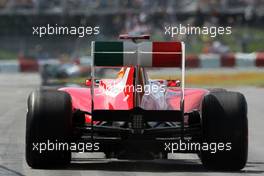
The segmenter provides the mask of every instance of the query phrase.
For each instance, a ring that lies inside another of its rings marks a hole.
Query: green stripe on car
[[[97,66],[122,66],[123,64],[123,42],[115,41],[117,42],[95,42],[94,45],[94,65]]]

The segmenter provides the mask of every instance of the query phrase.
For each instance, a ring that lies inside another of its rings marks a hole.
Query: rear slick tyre
[[[37,149],[36,145],[41,143],[45,143],[47,148],[47,143],[51,143],[55,144],[58,142],[63,142],[64,144],[69,142],[72,130],[72,108],[71,99],[70,95],[65,92],[53,90],[39,90],[31,93],[28,99],[28,108],[26,124],[26,160],[28,165],[33,168],[43,168],[58,167],[65,166],[69,164],[71,160],[71,152],[68,150],[45,150],[40,153],[40,144]]]
[[[224,149],[218,150],[216,152],[201,150],[201,159],[204,166],[209,169],[216,170],[229,170],[234,171],[242,169],[245,165],[247,161],[248,149],[248,130],[247,109],[247,105],[245,97],[240,93],[236,92],[222,91],[210,93],[204,97],[202,104],[202,130],[203,134],[202,141],[208,144],[217,143],[224,143],[225,147]],[[229,142],[230,147],[227,147]]]

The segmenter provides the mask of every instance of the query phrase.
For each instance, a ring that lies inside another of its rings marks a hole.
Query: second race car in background
[[[59,63],[61,62],[45,63],[41,64],[40,70],[41,82],[43,86],[48,85],[58,84],[60,82],[64,82],[61,80],[69,78],[83,77],[86,76],[90,74],[90,68],[91,63],[89,62],[90,58],[88,58],[84,57],[88,60],[85,64],[82,64],[74,62],[69,62]]]

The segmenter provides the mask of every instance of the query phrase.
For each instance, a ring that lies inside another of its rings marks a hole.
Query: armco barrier
[[[16,60],[0,60],[0,73],[7,72],[11,73],[9,72],[15,73],[13,72],[18,72],[20,71],[20,67],[18,61]]]
[[[236,63],[235,60],[235,55],[231,53],[229,54],[227,54],[221,55],[221,66],[224,67],[234,67]]]
[[[188,55],[187,58],[186,63],[186,67],[189,68],[196,68],[200,66],[200,61],[198,55]]]
[[[203,68],[217,68],[221,67],[220,56],[221,55],[215,54],[202,54],[199,56],[200,62],[200,67]]]
[[[257,53],[256,60],[256,66],[259,67],[264,67],[264,52],[260,53]]]
[[[223,67],[230,68],[242,68],[255,67],[264,68],[264,52],[259,52],[257,53],[231,53],[222,55],[216,54],[208,54],[192,55],[188,55],[186,59],[186,67],[189,68],[219,68]],[[0,60],[0,73],[3,72],[34,72],[38,71],[41,66],[41,65],[48,64],[58,64],[61,62],[58,60],[54,59],[42,60],[23,58],[20,57],[18,60]]]
[[[234,67],[240,68],[255,67],[264,67],[264,52],[260,52],[258,53],[232,53],[220,55],[218,54],[202,54],[195,56],[197,55],[188,55],[186,59],[186,67],[189,68],[209,68]]]
[[[235,55],[236,65],[234,66],[239,67],[255,67],[256,65],[256,53],[251,53],[247,54],[243,53],[238,53],[236,54]]]
[[[39,67],[37,59],[33,58],[19,57],[18,62],[19,60],[20,70],[22,72],[37,72],[39,69]]]

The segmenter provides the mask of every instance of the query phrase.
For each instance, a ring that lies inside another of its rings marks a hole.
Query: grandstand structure
[[[259,29],[264,23],[264,0],[183,0],[116,0],[48,0],[0,0],[0,58],[11,54],[1,54],[4,53],[16,53],[34,55],[33,53],[37,53],[38,57],[58,57],[61,55],[77,55],[89,52],[89,44],[91,40],[97,40],[101,38],[108,39],[115,39],[121,33],[134,32],[149,33],[157,40],[172,40],[164,35],[164,26],[169,24],[176,25],[180,23],[198,26],[210,25],[235,26],[254,26]],[[32,26],[44,26],[48,24],[66,26],[100,26],[100,35],[81,38],[67,35],[61,36],[49,36],[41,38],[32,35]],[[203,48],[198,48],[199,42],[208,43],[204,38],[193,36],[177,36],[177,39],[185,41],[189,47],[186,51],[197,52],[201,52]],[[243,45],[249,41],[260,40],[259,37],[245,36],[241,33],[236,36],[233,40],[241,40],[235,50],[243,52],[243,48],[251,48]],[[221,41],[223,39],[216,39]]]
[[[230,1],[226,0],[187,0],[183,1],[179,0],[158,0],[154,1],[150,0],[48,0],[50,1],[42,0],[0,0],[0,4],[1,14],[15,14],[19,13],[26,14],[55,14],[62,13],[81,14],[85,14],[89,15],[101,13],[106,14],[126,13],[128,10],[134,12],[138,12],[142,10],[146,10],[151,13],[155,13],[156,11],[160,11],[165,10],[169,13],[173,13],[177,10],[177,13],[192,13],[196,11],[198,6],[204,13],[209,12],[212,10],[216,10],[222,13],[244,13],[246,7],[250,6],[254,7],[254,11],[259,15],[263,15],[263,4],[264,0],[234,0]]]

